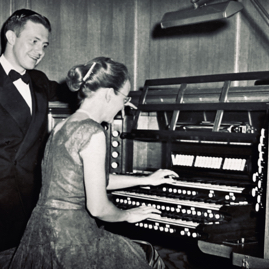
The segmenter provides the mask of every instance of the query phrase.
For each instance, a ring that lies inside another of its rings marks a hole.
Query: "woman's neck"
[[[77,112],[83,113],[93,120],[99,123],[100,123],[104,120],[102,118],[103,110],[103,104],[100,104],[99,105],[98,100],[93,100],[94,98],[86,100],[81,104],[81,105]]]
[[[81,108],[80,108],[76,110],[78,111],[76,112],[80,112],[85,114],[88,115],[89,118],[92,118],[91,114],[89,114],[91,113],[86,110]]]

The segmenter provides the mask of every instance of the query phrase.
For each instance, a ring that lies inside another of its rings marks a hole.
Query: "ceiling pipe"
[[[190,0],[194,7],[193,9],[181,10],[174,12],[169,12],[165,14],[162,19],[160,24],[162,29],[173,27],[194,24],[199,23],[228,18],[232,16],[243,9],[243,5],[241,3],[234,1],[230,1],[218,3],[207,5],[206,3],[202,5],[198,4],[199,0]]]

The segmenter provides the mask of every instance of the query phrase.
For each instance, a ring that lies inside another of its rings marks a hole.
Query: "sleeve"
[[[107,142],[107,133],[103,128],[102,126],[94,122],[91,123],[91,124],[86,127],[82,127],[83,131],[83,138],[79,135],[80,136],[76,137],[76,141],[80,141],[79,144],[79,148],[78,152],[81,152],[89,143],[93,134],[102,133],[100,132],[104,133]],[[106,185],[108,185],[109,181],[109,161],[108,148],[108,144],[106,141],[106,153],[105,160],[106,178]],[[85,130],[86,128],[87,132],[85,134]],[[78,132],[80,133],[80,129]]]
[[[69,100],[75,100],[71,98],[74,98],[73,94],[68,88],[68,87],[65,82],[61,83],[59,83],[55,81],[49,80],[45,73],[39,70],[34,69],[28,71],[31,78],[34,83],[38,86],[45,90],[48,98],[48,101],[59,101],[66,102]]]
[[[79,126],[81,127],[77,129],[77,135],[76,140],[78,140],[79,146],[79,152],[86,148],[90,142],[91,140],[92,135],[100,133],[104,133],[105,137],[106,135],[102,127],[98,124],[92,121],[91,120],[91,124],[85,123],[85,125]]]

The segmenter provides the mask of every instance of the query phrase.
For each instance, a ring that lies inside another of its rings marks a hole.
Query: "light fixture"
[[[234,1],[230,1],[212,4],[208,5],[204,4],[199,6],[197,3],[200,0],[191,0],[194,6],[193,9],[184,10],[173,12],[169,12],[164,15],[160,24],[163,29],[178,26],[188,25],[198,23],[206,22],[230,17],[243,9],[243,5],[241,3]]]

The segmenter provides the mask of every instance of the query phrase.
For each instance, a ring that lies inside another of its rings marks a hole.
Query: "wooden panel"
[[[192,8],[190,1],[182,1],[170,0],[166,1],[157,0],[147,3],[147,9],[140,10],[138,5],[138,22],[140,22],[140,16],[143,16],[141,21],[145,22],[143,12],[149,12],[150,16],[150,30],[139,31],[139,39],[144,40],[145,46],[142,56],[148,53],[147,62],[144,57],[138,57],[138,66],[146,66],[144,74],[137,73],[137,88],[141,87],[145,78],[155,78],[199,75],[225,73],[251,71],[257,71],[268,70],[268,50],[266,50],[268,42],[266,27],[268,27],[254,7],[250,2],[245,0],[241,1],[244,6],[243,12],[238,13],[228,19],[207,23],[167,29],[161,29],[159,23],[164,13],[177,10],[190,9]],[[267,8],[269,3],[264,0],[259,1]],[[145,42],[149,36],[148,43]],[[139,42],[140,46],[144,44]]]
[[[47,17],[51,24],[52,29],[51,34],[49,39],[50,45],[46,50],[46,54],[42,61],[36,68],[44,71],[51,80],[61,81],[63,74],[65,77],[66,73],[64,75],[62,69],[63,67],[63,61],[66,57],[66,55],[60,53],[64,51],[61,45],[61,26],[60,19],[62,15],[61,12],[61,2],[59,1],[46,0],[42,1],[35,1],[31,0],[31,9]],[[59,73],[62,73],[60,77]]]
[[[11,1],[6,1],[8,2],[3,1],[0,1],[0,18],[1,28],[2,30],[2,26],[6,19],[8,18],[11,13],[11,5],[12,5]],[[1,43],[0,46],[1,48]]]
[[[138,90],[142,88],[144,84],[145,80],[149,78],[150,66],[151,62],[149,53],[150,49],[151,31],[152,31],[150,23],[150,18],[149,14],[151,13],[151,0],[146,0],[142,1],[137,1],[137,7],[136,5],[137,10],[135,20],[136,29],[135,30],[136,37],[135,44],[135,56],[134,60],[136,79],[133,84],[134,84],[134,90]]]
[[[162,155],[162,146],[160,143],[146,142],[138,142],[134,141],[134,145],[133,164],[134,169],[142,170],[146,170],[153,169],[155,170],[161,167]],[[147,113],[143,113],[140,117],[139,123],[138,125],[138,129],[151,129],[158,130],[158,124],[155,113],[149,113],[149,116],[147,116]]]
[[[159,24],[165,12],[194,8],[189,0],[106,0],[102,1],[96,0],[67,0],[63,1],[47,0],[11,0],[0,2],[0,20],[2,24],[12,12],[20,8],[30,8],[48,17],[52,25],[52,33],[50,39],[50,45],[43,60],[38,67],[47,74],[49,78],[60,82],[64,80],[67,72],[74,64],[83,63],[97,56],[103,55],[125,63],[131,73],[133,90],[136,91],[142,88],[146,79],[191,76],[225,73],[269,70],[268,48],[269,40],[268,26],[261,17],[251,1],[245,0],[240,1],[244,6],[244,10],[229,19],[202,24],[166,29],[161,29]],[[154,145],[140,148],[145,152],[146,163],[152,162]],[[258,0],[268,11],[269,5],[268,0]],[[135,158],[139,163],[140,147]],[[217,0],[222,3],[227,0]],[[147,124],[152,124],[150,118]],[[253,81],[248,83],[253,86]]]
[[[156,78],[186,76],[235,72],[235,44],[237,36],[237,29],[236,27],[238,18],[235,16],[226,21],[222,21],[165,29],[161,29],[159,24],[164,13],[173,11],[193,8],[192,4],[188,1],[183,1],[169,0],[165,1],[157,0],[152,1],[144,1],[142,6],[139,0],[138,13],[138,21],[139,27],[144,31],[138,31],[139,47],[139,51],[143,50],[143,54],[138,54],[138,60],[137,65],[145,72],[137,72],[137,88],[142,87],[145,79],[152,78]],[[148,12],[151,16],[144,16],[144,12]],[[234,44],[228,47],[227,44]],[[144,56],[148,54],[148,58]]]
[[[134,5],[134,1],[110,0],[101,1],[95,0],[88,1],[86,0],[80,0],[75,2],[71,0],[61,1],[56,2],[51,0],[41,1],[32,1],[32,9],[48,17],[52,25],[52,33],[50,39],[50,44],[45,57],[37,68],[45,71],[49,78],[58,81],[63,81],[69,69],[76,64],[85,63],[95,57],[100,56],[106,56],[126,64],[131,74],[133,74],[133,35]]]
[[[15,10],[21,8],[30,8],[48,17],[52,25],[52,34],[46,56],[40,64],[38,68],[44,71],[52,79],[59,81],[64,79],[69,68],[75,64],[83,62],[100,55],[104,55],[125,63],[130,71],[133,82],[134,90],[140,89],[146,79],[168,77],[212,74],[251,71],[269,70],[268,52],[267,45],[269,40],[267,26],[250,0],[240,0],[244,6],[244,10],[227,20],[189,26],[161,29],[159,24],[163,15],[167,12],[193,8],[189,0],[132,0],[128,1],[120,0],[80,0],[76,1],[68,0],[63,1],[43,0],[10,0],[0,4],[1,23]],[[268,10],[269,2],[265,0],[258,0]]]
[[[268,59],[269,55],[268,47],[269,41],[269,27],[251,2],[247,0],[243,0],[244,9],[241,13],[240,39],[240,48],[239,52],[240,70],[241,72],[248,71],[263,71],[269,69],[269,63]],[[268,13],[269,7],[269,2],[266,0],[259,0],[259,1]]]
[[[269,38],[268,25],[263,19],[251,1],[244,0],[240,2],[243,2],[244,8],[240,14],[240,20],[237,26],[238,28],[238,41],[236,53],[236,57],[238,60],[238,72],[259,71],[264,71],[269,70],[269,55],[268,46]],[[265,0],[258,0],[264,7],[268,11],[269,6],[269,2]],[[248,83],[240,83],[241,86],[247,85],[251,85]]]

